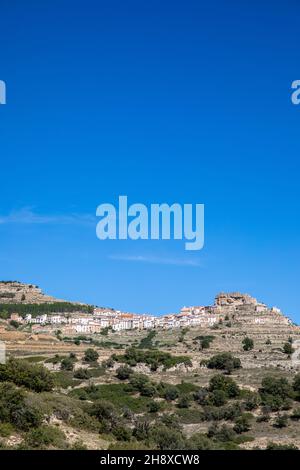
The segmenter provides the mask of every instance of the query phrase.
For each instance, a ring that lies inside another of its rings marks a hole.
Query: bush
[[[74,373],[74,378],[84,380],[86,380],[90,378],[92,374],[91,373],[88,369],[84,368],[78,368]]]
[[[178,404],[178,408],[182,408],[181,409],[185,408],[189,408],[190,404],[190,399],[188,395],[182,395],[179,399]]]
[[[164,394],[164,398],[168,401],[172,401],[178,398],[179,393],[177,388],[174,386],[168,386],[165,391]]]
[[[161,406],[160,406],[159,402],[155,401],[151,401],[148,405],[148,409],[150,413],[156,413],[160,410]]]
[[[266,450],[298,450],[298,449],[295,445],[291,444],[279,444],[271,442],[267,444]]]
[[[33,448],[43,448],[51,446],[61,449],[66,447],[65,436],[63,432],[59,429],[55,427],[47,425],[43,425],[35,429],[32,429],[26,436],[25,441],[28,447]]]
[[[289,355],[293,354],[294,350],[294,349],[291,344],[292,343],[288,342],[284,344],[283,348],[283,352],[288,355]]]
[[[201,349],[208,349],[210,346],[211,339],[210,341],[209,337],[204,337],[204,338],[200,340],[200,345]]]
[[[116,371],[116,375],[119,380],[125,380],[129,379],[133,372],[131,368],[127,366],[120,366]]]
[[[260,402],[260,396],[255,392],[247,391],[246,397],[244,404],[245,408],[247,411],[251,411],[255,409],[259,406]]]
[[[209,438],[205,435],[203,434],[197,433],[193,435],[192,435],[190,439],[188,439],[186,446],[187,450],[213,450],[217,447],[216,446],[213,440]]]
[[[61,364],[61,369],[64,370],[68,371],[72,371],[74,367],[74,361],[69,357],[65,357],[67,358],[62,359]]]
[[[225,392],[226,391],[215,389],[217,390],[215,390],[209,394],[208,398],[208,402],[212,405],[218,407],[223,406],[227,401],[227,396]]]
[[[241,434],[242,433],[247,432],[251,429],[250,422],[251,417],[250,415],[245,413],[236,419],[233,429],[237,434]]]
[[[151,431],[151,437],[152,439],[160,450],[180,450],[184,449],[185,445],[184,438],[180,432],[169,428],[163,425],[159,426],[155,426]]]
[[[252,350],[254,346],[254,342],[251,338],[247,337],[245,337],[242,342],[243,346],[243,349],[246,351]]]
[[[133,435],[138,441],[142,441],[148,439],[150,432],[150,423],[148,420],[144,419],[137,421],[135,426],[133,430]]]
[[[12,382],[19,386],[23,386],[36,392],[49,391],[54,387],[53,380],[50,372],[43,366],[27,363],[29,362],[13,359],[9,359],[6,364],[0,364],[0,382]]]
[[[298,374],[300,373],[296,374],[293,380],[293,385],[292,383],[293,389],[296,393],[298,398],[300,395],[300,374]]]
[[[239,358],[235,358],[231,353],[220,353],[222,354],[213,355],[215,356],[211,357],[207,363],[207,367],[213,369],[225,370],[229,374],[232,370],[241,368],[241,362]]]
[[[96,362],[98,360],[99,356],[98,352],[95,350],[91,348],[90,348],[86,350],[84,356],[84,361],[87,362],[91,363],[92,362]]]
[[[147,382],[147,383],[144,384],[140,391],[141,396],[151,397],[155,396],[156,392],[156,387],[152,384]]]
[[[22,430],[27,430],[36,427],[40,425],[43,417],[41,412],[37,407],[33,406],[27,402],[27,397],[24,391],[19,389],[14,385],[10,383],[2,383],[0,386],[0,421],[11,424],[16,427]]]
[[[155,385],[150,382],[148,377],[146,375],[142,374],[133,374],[130,376],[130,380],[129,382],[133,389],[140,392],[142,396],[144,396],[153,397],[156,393],[156,389]]]
[[[214,424],[209,428],[208,433],[208,437],[209,437],[213,438],[218,441],[223,442],[233,441],[235,438],[235,433],[232,428],[226,425],[222,425],[220,429],[219,426]]]
[[[289,398],[293,398],[294,395],[292,386],[289,383],[286,378],[277,378],[270,376],[266,376],[262,381],[262,386],[259,390],[260,395],[262,399],[263,404],[270,405],[270,401],[275,403],[277,402],[283,404],[284,399]]]
[[[209,384],[209,391],[213,392],[214,391],[219,390],[217,391],[222,391],[224,392],[226,397],[230,398],[234,398],[240,395],[240,390],[238,386],[234,380],[231,378],[220,374],[212,377]]]
[[[274,427],[281,428],[287,427],[288,423],[288,415],[284,414],[277,416],[274,422]]]
[[[290,417],[292,418],[290,419],[296,420],[300,420],[300,408],[295,408],[297,409],[294,409]]]
[[[138,346],[138,348],[143,349],[149,349],[153,348],[153,340],[157,333],[155,330],[153,330],[149,332],[148,335],[141,340]]]
[[[113,431],[113,435],[115,436],[117,440],[122,441],[130,441],[132,436],[131,431],[127,428],[123,426],[117,426]]]
[[[152,371],[156,371],[159,366],[163,366],[165,370],[175,366],[179,364],[184,364],[187,366],[192,366],[191,359],[187,356],[173,356],[170,354],[156,349],[148,350],[136,349],[138,348],[131,348],[126,350],[125,355],[113,355],[112,358],[116,361],[125,363],[132,367],[139,363],[144,363],[149,366]]]

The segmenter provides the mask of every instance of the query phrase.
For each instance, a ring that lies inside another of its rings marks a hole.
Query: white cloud
[[[136,262],[165,265],[184,266],[199,267],[203,265],[197,260],[177,258],[168,258],[156,256],[148,255],[110,255],[109,258],[113,260],[119,261]]]
[[[22,209],[15,211],[10,212],[8,215],[2,216],[0,214],[0,225],[7,224],[90,224],[95,223],[95,217],[88,214],[80,214],[76,213],[68,214],[57,214],[55,215],[39,214],[35,212],[30,208],[22,208]]]

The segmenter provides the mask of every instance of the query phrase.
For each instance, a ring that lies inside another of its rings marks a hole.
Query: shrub
[[[247,337],[245,337],[242,342],[243,346],[243,349],[246,351],[252,350],[254,346],[254,342],[251,338]]]
[[[113,431],[113,435],[115,436],[117,440],[122,441],[130,441],[132,435],[130,430],[127,428],[123,426],[117,426]]]
[[[133,372],[131,368],[127,366],[120,366],[116,371],[116,375],[119,380],[125,380],[129,379]]]
[[[151,383],[150,382],[146,382],[141,388],[140,392],[141,396],[151,397],[155,396],[156,392],[156,387]]]
[[[10,326],[11,326],[16,329],[21,325],[20,323],[15,320],[11,320],[10,322]]]
[[[211,450],[215,449],[216,446],[213,440],[209,438],[205,435],[200,433],[195,433],[197,434],[192,435],[190,439],[188,439],[186,446],[187,449],[192,450]]]
[[[138,346],[138,348],[143,349],[149,349],[153,348],[153,340],[157,333],[155,330],[151,330],[146,337],[141,340]]]
[[[217,389],[215,390],[209,394],[208,399],[208,401],[211,405],[219,407],[224,405],[227,401],[227,395],[224,390]]]
[[[27,430],[36,427],[40,425],[43,417],[41,411],[36,407],[28,403],[26,395],[24,391],[19,389],[14,385],[10,383],[2,383],[0,386],[0,421],[11,424],[22,430]]]
[[[156,394],[156,390],[155,385],[150,382],[148,377],[146,375],[142,374],[133,374],[131,373],[129,382],[133,389],[141,393],[142,396],[148,397],[152,397]]]
[[[74,378],[80,379],[83,380],[89,379],[91,377],[91,373],[88,369],[84,368],[78,368],[74,373]]]
[[[178,398],[179,393],[177,388],[174,386],[168,386],[165,391],[164,394],[164,398],[168,401],[172,401]]]
[[[247,411],[251,411],[255,409],[259,406],[260,402],[260,396],[255,392],[248,391],[246,397],[244,404],[245,408]]]
[[[292,387],[289,383],[286,378],[280,377],[282,378],[277,378],[270,376],[266,376],[262,381],[262,385],[259,391],[263,404],[271,406],[277,403],[278,406],[282,406],[284,399],[289,398],[293,398],[294,395]]]
[[[150,431],[150,423],[149,421],[145,419],[141,419],[140,421],[136,422],[136,424],[133,430],[133,435],[138,441],[142,441],[147,439],[149,437]]]
[[[150,413],[156,413],[160,410],[161,406],[160,406],[159,402],[155,401],[151,401],[148,405],[148,409]]]
[[[283,352],[288,355],[289,355],[293,354],[294,350],[294,349],[291,344],[292,343],[288,342],[284,344],[283,348]]]
[[[284,414],[277,416],[274,422],[274,427],[281,428],[287,427],[288,423],[288,415]]]
[[[298,449],[295,445],[291,444],[279,444],[271,442],[267,444],[266,450],[298,450]]]
[[[151,437],[152,439],[160,450],[180,450],[185,448],[185,442],[183,437],[180,432],[169,428],[163,425],[159,425],[154,427],[151,431]]]
[[[290,419],[296,420],[300,420],[300,408],[295,408],[297,409],[294,409],[290,417],[292,418]]]
[[[293,380],[293,385],[292,383],[293,389],[296,393],[298,398],[300,395],[300,374],[298,374],[300,373],[296,374]]]
[[[23,386],[37,392],[50,391],[53,387],[53,379],[50,372],[43,366],[39,365],[31,364],[29,362],[13,359],[9,359],[6,364],[0,364],[0,382],[12,382],[19,386]]]
[[[203,349],[208,349],[210,346],[211,341],[209,337],[204,337],[204,338],[200,340],[200,348]]]
[[[197,402],[201,405],[205,404],[207,397],[209,393],[207,389],[203,387],[204,388],[202,388],[195,392],[193,396],[195,401]]]
[[[230,398],[234,398],[238,396],[240,392],[240,390],[238,386],[234,380],[231,378],[220,374],[212,377],[209,384],[209,391],[213,392],[214,391],[219,390],[217,391],[222,391],[224,392],[226,397]]]
[[[187,356],[173,356],[169,353],[164,352],[156,349],[148,350],[143,350],[131,347],[131,348],[126,350],[125,355],[113,355],[112,358],[116,361],[125,363],[133,367],[139,363],[144,363],[149,366],[151,370],[155,371],[159,366],[163,366],[166,370],[179,364],[185,364],[187,367],[192,365],[190,358]]]
[[[180,397],[178,403],[178,408],[189,408],[190,404],[190,399],[188,395],[184,395]]]
[[[219,429],[219,426],[214,424],[209,428],[208,433],[208,437],[214,438],[216,440],[223,442],[233,441],[235,437],[235,433],[232,428],[226,425],[222,425]]]
[[[74,361],[69,357],[65,357],[67,358],[62,359],[61,364],[61,369],[63,370],[72,371],[74,367]]]
[[[89,363],[97,361],[99,357],[99,355],[97,351],[91,348],[90,348],[86,350],[84,356],[84,361]]]
[[[27,445],[32,448],[43,448],[47,447],[52,446],[56,448],[62,448],[66,447],[65,436],[63,432],[56,427],[51,426],[47,425],[43,425],[35,429],[32,429],[26,436],[25,441]]]
[[[214,356],[210,358],[207,364],[207,367],[213,369],[225,370],[228,374],[229,373],[233,370],[241,367],[241,364],[240,359],[236,358],[230,353],[223,353],[215,355]]]
[[[235,424],[233,428],[234,431],[239,434],[249,431],[251,429],[250,422],[251,417],[250,415],[245,413],[236,419]]]

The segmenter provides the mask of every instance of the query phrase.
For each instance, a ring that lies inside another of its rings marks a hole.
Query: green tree
[[[241,363],[240,359],[235,357],[230,353],[225,352],[227,353],[222,353],[215,355],[208,360],[207,366],[208,368],[224,370],[225,371],[229,374],[235,369],[237,369],[241,368]]]
[[[248,414],[244,413],[244,414],[240,416],[236,419],[235,424],[233,428],[234,431],[239,434],[246,432],[248,432],[251,428],[250,422],[251,418],[252,417]]]
[[[61,362],[61,369],[63,370],[72,371],[74,367],[74,361],[69,357],[65,357],[67,358],[63,358]]]
[[[254,342],[251,338],[247,337],[245,337],[242,342],[243,346],[243,349],[246,351],[252,350],[254,346]]]
[[[96,362],[98,360],[99,356],[98,352],[95,350],[91,348],[90,348],[86,350],[84,356],[84,361],[87,362],[91,363],[92,362]]]
[[[126,366],[120,366],[116,371],[116,375],[119,380],[125,380],[129,379],[133,372],[131,368],[125,365]]]
[[[178,398],[179,393],[177,388],[175,387],[177,386],[171,386],[171,385],[167,387],[164,393],[164,398],[168,401],[172,401]]]
[[[288,423],[288,415],[284,414],[277,416],[274,422],[274,427],[281,428],[287,427]]]
[[[23,386],[36,392],[51,391],[54,385],[53,378],[50,372],[43,366],[29,363],[29,362],[19,360],[10,358],[6,364],[0,364],[0,382],[9,381],[7,382],[12,382],[19,386]]]
[[[181,408],[189,408],[190,406],[190,399],[188,395],[183,395],[179,398],[178,403],[178,407]]]
[[[213,391],[220,390],[225,392],[227,398],[234,398],[238,396],[240,392],[240,390],[238,386],[234,380],[230,377],[225,376],[221,374],[219,374],[212,377],[209,383],[209,391]]]

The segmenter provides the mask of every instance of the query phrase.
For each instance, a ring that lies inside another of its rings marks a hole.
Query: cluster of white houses
[[[31,324],[33,330],[38,330],[42,328],[54,327],[61,330],[66,334],[88,334],[99,333],[106,328],[110,328],[115,331],[129,330],[134,329],[149,329],[158,328],[167,329],[201,325],[206,326],[210,326],[219,321],[222,315],[211,312],[212,307],[194,307],[188,308],[184,307],[179,314],[170,314],[162,316],[142,315],[111,310],[107,310],[100,308],[95,308],[93,314],[79,313],[66,314],[62,313],[50,314],[44,314],[37,316],[33,316],[29,313],[23,318],[16,314],[12,314],[10,320],[14,320],[24,324]]]
[[[216,297],[215,305],[206,307],[202,306],[183,307],[179,314],[170,314],[161,316],[145,315],[141,315],[102,308],[95,308],[93,314],[81,313],[77,313],[67,314],[63,313],[49,314],[43,314],[35,317],[29,314],[23,318],[16,314],[11,314],[11,319],[26,324],[31,324],[33,330],[48,329],[56,328],[62,330],[64,334],[88,334],[99,333],[106,328],[110,328],[115,331],[139,329],[140,330],[157,328],[168,329],[193,326],[199,326],[208,327],[226,319],[229,313],[234,313],[238,307],[240,319],[244,318],[243,309],[249,322],[256,323],[265,323],[277,321],[281,324],[283,321],[290,322],[287,318],[283,316],[279,310],[275,308],[270,309],[264,304],[259,303],[254,299],[242,294],[225,294],[221,294]]]

